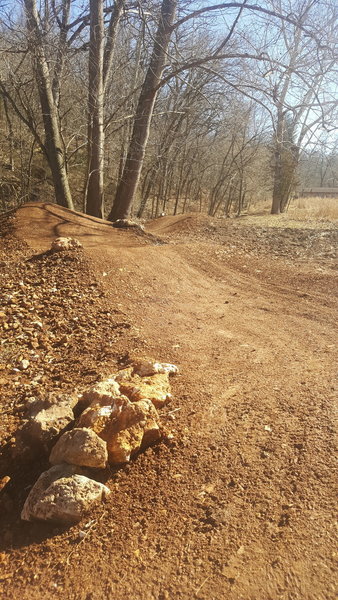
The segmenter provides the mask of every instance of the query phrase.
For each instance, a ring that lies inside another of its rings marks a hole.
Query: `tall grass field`
[[[323,220],[338,220],[338,198],[307,197],[303,197],[295,199],[290,202],[289,211],[291,217],[303,219],[311,218]]]

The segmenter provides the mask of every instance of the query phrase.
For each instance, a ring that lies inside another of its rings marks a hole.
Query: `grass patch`
[[[290,203],[289,211],[293,218],[307,219],[308,218],[332,221],[333,220],[338,220],[338,198],[307,197],[295,199]]]

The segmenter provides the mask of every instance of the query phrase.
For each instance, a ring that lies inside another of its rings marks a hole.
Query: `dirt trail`
[[[150,449],[113,477],[110,483],[113,492],[107,506],[97,508],[88,534],[80,544],[75,541],[82,524],[67,532],[48,532],[39,525],[29,525],[26,544],[11,550],[11,565],[18,579],[4,580],[4,598],[47,598],[141,600],[193,599],[296,600],[329,600],[334,598],[334,468],[335,282],[331,264],[311,255],[312,265],[241,253],[238,248],[226,255],[227,238],[215,239],[193,235],[202,223],[201,217],[185,216],[154,221],[147,229],[157,236],[165,234],[164,245],[156,244],[156,239],[130,231],[113,231],[110,225],[47,205],[19,209],[16,219],[16,232],[35,252],[47,250],[54,235],[73,235],[81,241],[112,306],[120,307],[138,330],[133,349],[179,365],[182,374],[173,382],[174,399],[163,416],[175,437],[172,444]],[[245,226],[240,234],[245,242]]]

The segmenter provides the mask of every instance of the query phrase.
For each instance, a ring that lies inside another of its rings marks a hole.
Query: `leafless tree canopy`
[[[0,1],[0,134],[1,170],[0,193],[1,211],[31,199],[46,198],[68,207],[113,220],[133,214],[144,217],[199,209],[213,215],[239,214],[258,197],[271,198],[272,213],[286,210],[290,197],[303,178],[318,186],[337,186],[337,11],[334,0],[267,0],[257,3],[248,0],[215,3],[191,0],[134,1],[128,0],[23,0],[15,2]]]

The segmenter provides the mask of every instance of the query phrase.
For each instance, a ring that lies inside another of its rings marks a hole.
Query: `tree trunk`
[[[170,198],[170,194],[172,187],[173,171],[171,170],[169,175],[168,172],[168,163],[166,163],[166,182],[164,194],[162,200],[162,212],[164,213],[166,212],[167,202],[168,202]]]
[[[224,209],[224,214],[228,219],[230,216],[231,210],[233,202],[234,196],[234,191],[235,191],[232,185],[231,183],[228,196],[225,202]]]
[[[177,183],[176,192],[176,196],[173,214],[174,216],[177,214],[180,197],[181,193],[183,176],[184,165],[184,161],[182,158],[182,161],[179,176]]]
[[[104,39],[103,0],[90,0],[90,35],[89,58],[89,83],[88,106],[88,175],[85,204],[86,204],[86,213],[96,217],[103,218],[103,198],[104,192],[103,187],[104,183],[103,176],[104,146],[103,107],[103,73]]]
[[[158,162],[156,162],[154,166],[150,168],[148,173],[144,182],[143,189],[142,197],[138,212],[137,213],[137,218],[142,218],[147,202],[150,196],[151,190],[154,189],[155,185],[157,181],[157,168]]]
[[[140,95],[136,112],[133,130],[128,152],[122,176],[118,186],[114,203],[108,218],[112,221],[129,216],[130,211],[138,184],[142,168],[155,101],[158,93],[158,86],[160,82],[166,58],[171,36],[171,30],[176,10],[177,0],[163,0],[161,10],[160,20],[156,34],[152,55]]]
[[[278,145],[275,150],[274,169],[274,177],[273,196],[272,203],[271,214],[280,214],[281,203],[282,191],[282,148]]]
[[[288,144],[292,142],[292,131],[290,137],[287,125],[287,119],[285,109],[285,102],[291,82],[291,75],[296,62],[299,50],[299,46],[301,39],[301,29],[297,28],[292,46],[288,48],[290,55],[289,66],[283,75],[284,79],[279,96],[274,99],[277,109],[277,114],[276,133],[274,155],[275,162],[273,175],[274,179],[273,196],[271,214],[280,214],[283,205],[287,205],[288,197],[285,203],[285,179],[288,175],[285,169],[284,161],[285,155],[285,148],[288,149]]]
[[[4,97],[3,100],[4,109],[8,130],[8,135],[10,148],[9,149],[10,157],[9,155],[10,163],[10,170],[14,172],[14,133],[13,126],[9,110],[8,111],[8,106],[6,97]]]
[[[60,205],[73,209],[73,204],[66,169],[66,165],[64,152],[62,148],[62,143],[57,111],[53,96],[49,69],[43,46],[43,37],[39,25],[35,0],[24,0],[26,13],[27,25],[30,38],[30,49],[34,63],[35,74],[44,124],[46,156],[52,173],[56,202]]]
[[[107,39],[106,44],[104,49],[103,66],[103,92],[105,95],[107,88],[110,79],[113,61],[115,50],[116,39],[118,31],[120,20],[123,12],[124,4],[124,0],[115,0],[115,5],[110,20],[107,31]],[[90,1],[95,5],[95,0]],[[98,1],[101,3],[101,0]]]
[[[292,133],[286,131],[286,126],[282,118],[277,129],[277,138],[275,142],[274,180],[273,195],[271,214],[279,214],[287,209],[289,202],[290,195],[295,184],[296,175],[299,159],[299,148],[293,142],[292,137]]]
[[[238,197],[237,217],[239,217],[240,216],[242,211],[245,191],[243,195],[243,173],[241,173],[240,176],[240,181]]]
[[[104,218],[104,149],[105,145],[104,124],[104,99],[111,73],[117,33],[119,24],[123,9],[123,0],[117,0],[107,29],[107,41],[105,46],[104,18],[103,13],[103,0],[90,0],[90,32],[89,55],[89,80],[88,103],[88,174],[85,193],[85,199],[86,213],[100,218]]]
[[[182,209],[182,214],[184,214],[186,209],[187,202],[190,195],[193,182],[194,181],[189,181],[186,186],[185,196]]]
[[[60,82],[65,60],[67,48],[67,39],[71,0],[63,0],[62,5],[62,13],[61,20],[59,24],[60,30],[59,39],[55,63],[54,74],[52,82],[52,91],[55,104],[58,108],[60,103]],[[49,11],[45,10],[45,14],[47,15]],[[46,26],[49,26],[48,21]]]

